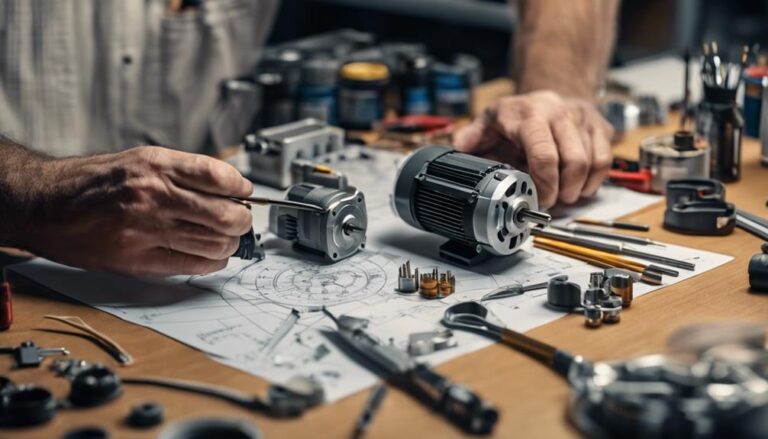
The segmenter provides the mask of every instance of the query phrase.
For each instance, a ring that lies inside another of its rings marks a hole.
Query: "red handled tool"
[[[12,300],[11,287],[9,282],[0,283],[0,332],[9,329],[13,321]]]

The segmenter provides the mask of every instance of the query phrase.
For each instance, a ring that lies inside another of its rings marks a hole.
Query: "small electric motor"
[[[352,255],[365,245],[367,226],[367,212],[363,193],[351,186],[341,190],[309,183],[301,183],[290,187],[285,198],[289,200],[314,205],[322,208],[323,212],[306,211],[284,206],[272,206],[270,210],[269,230],[280,238],[293,241],[301,248],[321,254],[329,261],[336,261],[344,259]]]
[[[429,146],[417,150],[404,160],[399,170],[392,199],[395,213],[410,225],[449,238],[448,242],[440,246],[440,256],[452,262],[464,265],[475,265],[491,255],[509,255],[517,251],[529,236],[528,222],[546,226],[552,218],[547,214],[538,211],[538,200],[535,186],[529,175],[499,162],[457,152],[446,146]]]

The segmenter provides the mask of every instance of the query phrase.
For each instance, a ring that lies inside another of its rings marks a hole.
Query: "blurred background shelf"
[[[473,53],[483,61],[486,79],[507,75],[510,67],[509,53],[510,35],[517,23],[516,8],[504,0],[282,0],[282,6],[271,39],[273,44],[309,35],[341,28],[352,28],[375,34],[380,40],[399,41],[417,41],[425,43],[430,52],[447,59],[457,52]],[[686,46],[693,48],[693,53],[697,53],[702,40],[716,39],[725,51],[736,52],[742,43],[759,43],[768,48],[768,28],[764,24],[768,19],[768,0],[734,0],[726,2],[707,2],[700,0],[622,0],[617,46],[612,66],[620,66],[642,59],[681,54]]]

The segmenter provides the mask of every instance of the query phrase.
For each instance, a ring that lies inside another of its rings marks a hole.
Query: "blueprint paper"
[[[232,259],[226,269],[206,276],[181,276],[153,282],[82,271],[39,259],[10,268],[66,295],[132,322],[143,325],[205,352],[215,360],[278,383],[298,374],[312,375],[323,383],[329,402],[373,385],[377,378],[345,356],[318,331],[334,327],[319,310],[324,305],[337,315],[346,314],[369,319],[372,333],[405,349],[409,333],[438,329],[444,309],[453,303],[476,299],[495,288],[515,282],[525,283],[542,281],[562,272],[581,285],[586,285],[594,266],[534,248],[529,240],[515,256],[494,259],[470,270],[449,265],[437,259],[437,248],[445,239],[410,227],[394,216],[389,206],[389,195],[399,155],[380,151],[367,160],[351,160],[335,166],[366,193],[369,215],[367,249],[344,261],[329,265],[296,252],[286,242],[265,234],[266,260],[257,262]],[[546,307],[546,290],[537,290],[521,296],[486,303],[495,320],[516,330],[524,332],[565,315]],[[407,260],[422,272],[436,266],[453,271],[457,280],[456,293],[443,300],[426,300],[417,295],[405,295],[395,292],[397,267]],[[622,215],[656,202],[657,197],[634,193],[621,188],[606,187],[591,205],[579,208],[578,214],[607,218]],[[670,245],[651,249],[664,255],[696,263],[696,272],[680,270],[679,278],[664,277],[667,286],[730,261],[728,256]],[[470,333],[455,332],[459,346],[420,358],[426,362],[439,363],[489,345],[491,341]],[[267,208],[254,211],[255,230],[266,230]],[[638,283],[634,285],[636,297],[660,288]],[[256,188],[259,195],[280,195],[279,190]],[[299,319],[292,318],[291,309],[299,310]]]

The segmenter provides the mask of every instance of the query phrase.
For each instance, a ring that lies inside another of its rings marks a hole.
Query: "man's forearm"
[[[620,0],[519,0],[519,19],[514,40],[514,62],[513,69],[519,92],[523,93],[535,90],[553,90],[564,96],[593,99],[602,83],[612,50],[615,36],[615,22]]]
[[[30,150],[0,134],[0,188],[0,245],[19,245],[22,226],[29,214],[42,183],[43,165],[49,159]]]

